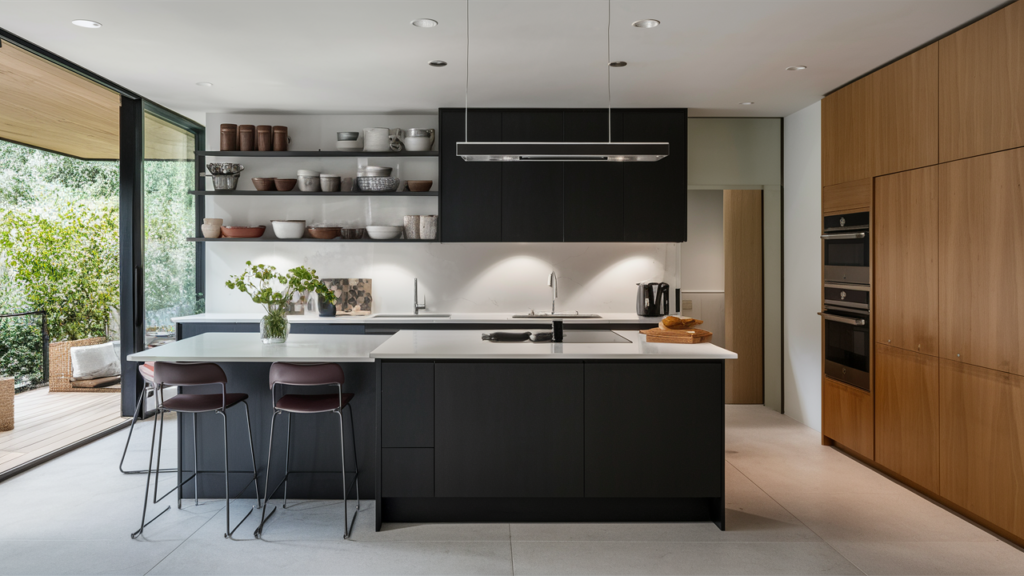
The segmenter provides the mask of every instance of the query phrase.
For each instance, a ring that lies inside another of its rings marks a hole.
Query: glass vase
[[[290,324],[287,319],[284,309],[274,309],[268,311],[266,315],[260,320],[260,336],[263,344],[269,344],[282,343],[286,342],[290,329]]]

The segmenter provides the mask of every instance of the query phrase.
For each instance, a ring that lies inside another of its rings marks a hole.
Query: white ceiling
[[[421,112],[464,105],[466,80],[466,3],[462,1],[271,1],[267,2],[105,1],[0,1],[0,26],[168,107],[194,115],[203,112]],[[805,107],[838,86],[1000,5],[1003,0],[681,0],[673,1],[613,0],[611,7],[611,59],[628,61],[628,67],[611,70],[612,104],[617,107],[690,107],[692,116],[783,116]],[[608,5],[604,0],[546,1],[471,0],[469,103],[473,106],[520,107],[602,107],[606,105]],[[408,22],[421,16],[436,19],[441,25],[431,29],[414,28]],[[101,21],[101,29],[83,29],[69,24],[74,18]],[[630,26],[642,18],[658,18],[663,24],[651,30]],[[445,69],[427,66],[433,58],[449,62]],[[785,72],[789,65],[808,65],[806,72]],[[195,85],[202,80],[215,83],[211,89]]]

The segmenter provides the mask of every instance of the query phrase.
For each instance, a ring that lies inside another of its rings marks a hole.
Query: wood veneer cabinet
[[[943,359],[940,363],[940,419],[942,423],[940,434],[940,495],[945,498],[1020,538],[1024,538],[1024,410],[1024,377],[967,365]]]
[[[877,140],[877,102],[874,97],[874,76],[870,75],[857,81],[825,97],[822,102],[822,185],[827,186],[868,178],[875,176],[873,145]]]
[[[836,442],[870,460],[874,458],[874,408],[871,394],[848,385],[823,377],[822,398],[822,432],[825,437]]]
[[[939,355],[943,358],[1024,376],[1024,149],[1016,149],[943,164],[939,168],[939,314],[944,320],[939,329]]]
[[[875,342],[934,356],[938,356],[939,304],[938,259],[939,237],[938,214],[938,167],[932,166],[875,179],[874,221],[873,302]]]
[[[936,493],[939,491],[939,360],[933,357],[880,344],[875,346],[875,462]]]
[[[939,79],[939,158],[943,162],[1024,146],[1024,3],[1016,2],[965,28],[939,41],[940,74]]]
[[[873,178],[864,179],[823,187],[822,208],[824,215],[865,211],[870,211],[872,200]]]

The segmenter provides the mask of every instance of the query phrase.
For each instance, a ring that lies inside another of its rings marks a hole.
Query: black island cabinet
[[[721,360],[664,361],[460,360],[414,361],[378,359],[378,458],[376,522],[379,531],[382,522],[572,522],[713,521],[724,530],[724,366]]]

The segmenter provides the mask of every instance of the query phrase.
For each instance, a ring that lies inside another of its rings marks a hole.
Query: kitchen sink
[[[405,319],[428,318],[450,318],[451,314],[433,313],[422,313],[418,314],[377,314],[372,317],[375,318],[386,318]]]
[[[514,319],[564,319],[585,318],[589,319],[598,318],[602,316],[595,314],[565,313],[557,313],[553,314],[549,313],[532,313],[526,314],[519,314],[511,316]]]

